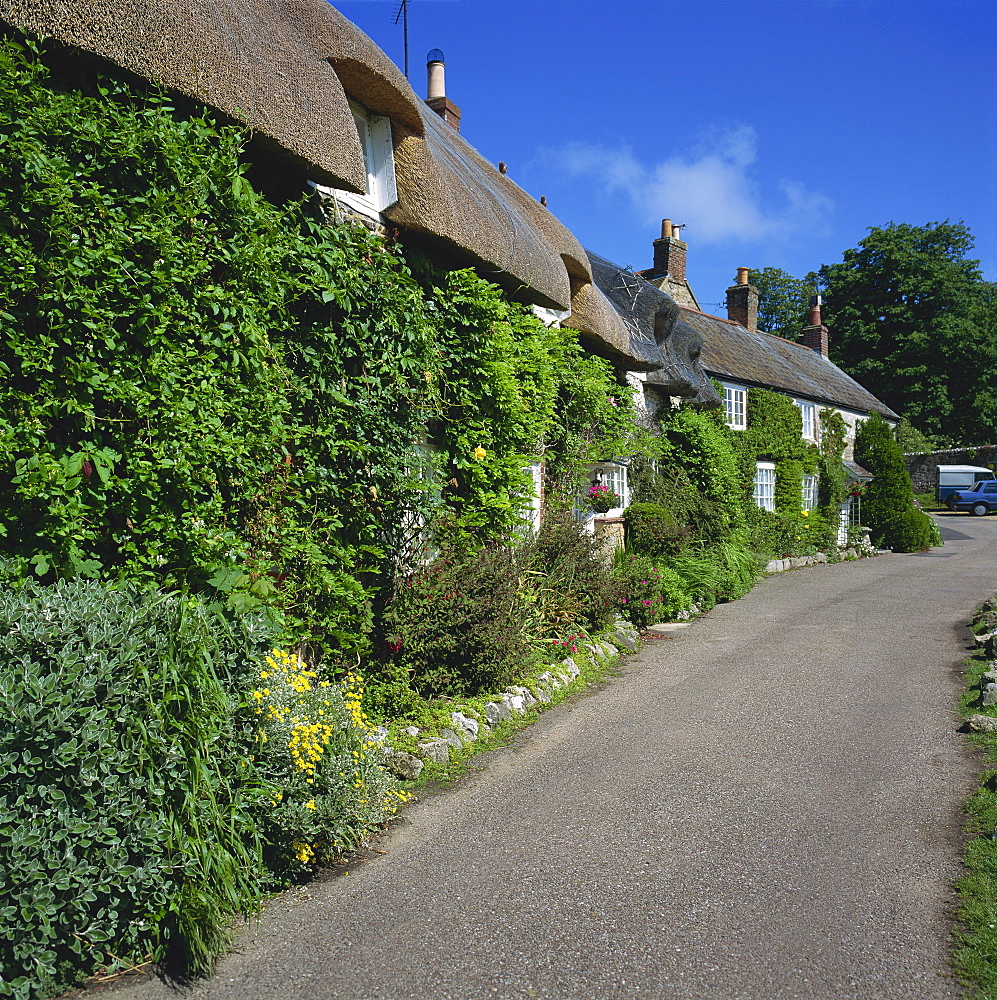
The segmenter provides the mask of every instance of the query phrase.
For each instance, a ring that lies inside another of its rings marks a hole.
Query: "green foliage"
[[[683,549],[690,534],[690,529],[681,523],[668,507],[659,504],[647,503],[632,503],[624,512],[626,523],[626,544],[629,551],[653,557],[677,554]]]
[[[431,545],[482,546],[518,531],[531,482],[523,467],[547,450],[564,495],[574,495],[585,461],[629,452],[640,435],[629,399],[606,362],[584,356],[574,332],[552,329],[468,270],[416,282],[398,251],[361,227],[325,225],[314,203],[273,206],[253,191],[241,162],[246,136],[196,108],[180,111],[163,94],[104,79],[89,93],[72,81],[52,80],[35,50],[8,44],[0,50],[6,155],[0,169],[0,271],[7,293],[0,325],[0,434],[8,473],[0,478],[0,534],[9,538],[9,575],[54,579],[80,575],[178,586],[219,597],[236,610],[271,604],[283,611],[289,634],[335,653],[365,650],[378,591],[394,568],[388,552],[411,564]],[[437,449],[428,465],[416,449],[427,440]]]
[[[917,226],[903,223],[871,228],[857,248],[845,251],[842,262],[821,268],[820,278],[827,295],[826,321],[832,329],[831,350],[835,360],[874,394],[942,444],[969,444],[989,441],[997,432],[997,402],[992,391],[997,365],[997,329],[992,308],[994,286],[983,281],[978,262],[967,257],[973,246],[972,234],[962,223],[946,221]]]
[[[915,427],[905,415],[894,429],[894,435],[902,453],[907,454],[925,454],[933,451],[937,448],[935,442]]]
[[[808,323],[810,298],[816,293],[818,275],[812,273],[799,280],[779,268],[767,267],[760,270],[749,270],[749,282],[758,289],[759,297],[757,323],[758,329],[794,341],[798,340],[801,331]]]
[[[259,840],[251,813],[261,793],[248,757],[253,726],[237,695],[253,657],[270,643],[272,628],[259,619],[243,619],[231,625],[189,601],[130,590],[111,592],[89,581],[43,587],[30,582],[18,592],[0,591],[0,692],[5,708],[0,735],[0,794],[3,823],[0,899],[0,995],[45,996],[95,969],[162,955],[168,943],[181,946],[193,971],[204,971],[224,944],[229,924],[236,915],[254,911],[261,897]]]
[[[513,681],[530,657],[530,643],[524,630],[525,608],[519,582],[523,570],[513,550],[506,546],[496,546],[473,553],[448,553],[397,582],[393,598],[384,616],[385,644],[391,650],[392,676],[406,678],[410,688],[424,698],[466,696],[497,690]]]
[[[686,482],[701,500],[697,524],[689,524],[696,538],[710,540],[727,536],[745,523],[745,507],[747,492],[745,468],[735,450],[731,433],[722,422],[720,411],[701,411],[688,407],[663,412],[660,416],[661,440],[662,488],[674,496]]]
[[[671,620],[680,612],[689,608],[692,600],[681,575],[649,556],[617,550],[614,561],[613,578],[617,588],[617,599],[625,618],[638,628],[645,628],[653,623]]]
[[[941,543],[937,529],[931,519],[914,507],[912,485],[899,447],[888,424],[878,413],[862,424],[856,433],[855,460],[875,475],[863,495],[863,518],[871,529],[874,544],[903,552],[919,551]]]
[[[552,633],[559,635],[578,630],[597,632],[610,623],[615,606],[607,560],[601,541],[595,536],[585,531],[582,524],[571,511],[555,506],[547,510],[535,540],[530,547],[525,563],[529,568],[528,592],[542,596],[547,594],[547,610],[541,619],[546,625],[533,625],[534,634],[546,637]],[[533,617],[538,606],[534,602]]]

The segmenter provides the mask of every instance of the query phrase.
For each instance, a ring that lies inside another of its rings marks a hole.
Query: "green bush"
[[[498,690],[515,679],[529,659],[531,641],[524,628],[526,610],[519,583],[523,568],[511,547],[497,546],[471,553],[447,553],[396,582],[394,595],[384,614],[385,645],[390,657],[386,675],[407,683],[411,690],[425,698],[472,696],[481,692]],[[384,697],[374,690],[375,699]]]
[[[607,558],[600,540],[593,534],[587,532],[571,510],[555,507],[546,509],[541,527],[523,559],[531,574],[528,585],[531,590],[542,589],[561,611],[554,630],[558,639],[571,631],[596,632],[608,625],[614,613],[614,591]],[[545,636],[551,632],[549,628],[542,632]]]
[[[614,561],[613,578],[617,588],[617,597],[620,613],[637,628],[644,628],[656,622],[672,620],[678,613],[687,609],[692,603],[692,599],[683,579],[677,572],[647,556],[617,550]]]
[[[772,512],[762,509],[758,509],[750,514],[752,548],[761,555],[779,558],[793,556],[809,555],[826,550],[832,546],[831,535],[827,523],[819,511]]]
[[[190,601],[131,590],[110,592],[89,581],[43,587],[29,582],[20,592],[0,591],[0,695],[5,709],[0,731],[0,994],[23,998],[49,995],[97,968],[162,956],[168,944],[184,954],[190,969],[204,971],[223,946],[233,917],[254,911],[261,897],[260,846],[252,814],[261,793],[248,757],[255,726],[236,693],[245,684],[252,660],[270,645],[272,630],[263,620],[246,618],[231,625]]]
[[[675,515],[666,507],[660,504],[648,503],[631,503],[624,512],[626,528],[626,546],[629,551],[654,557],[673,555],[680,552],[691,536],[690,530],[678,521]]]
[[[875,475],[862,495],[862,517],[872,531],[872,540],[875,545],[888,547],[901,552],[919,551],[942,543],[940,535],[929,517],[916,509],[911,482],[902,453],[890,427],[880,415],[875,414],[857,429],[855,443],[855,460]]]
[[[930,517],[919,510],[911,509],[901,513],[892,520],[882,523],[878,535],[878,543],[899,552],[917,552],[943,544],[938,527]]]

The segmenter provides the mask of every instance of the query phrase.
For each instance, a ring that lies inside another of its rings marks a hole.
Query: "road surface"
[[[408,808],[404,820],[361,860],[277,901],[194,995],[199,1000],[581,1000],[933,1000],[964,995],[947,970],[947,945],[962,838],[960,805],[970,788],[975,762],[958,734],[954,707],[972,610],[996,589],[997,517],[940,516],[946,548],[798,570],[767,579],[743,600],[719,607],[670,638],[651,642],[606,685],[547,714],[505,749],[485,754],[465,780]],[[157,979],[116,990],[116,1000],[163,1000],[177,995]]]

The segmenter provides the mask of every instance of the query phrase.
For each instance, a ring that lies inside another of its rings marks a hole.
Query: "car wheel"
[[[989,507],[983,502],[972,504],[971,513],[975,516],[982,516],[989,513]]]

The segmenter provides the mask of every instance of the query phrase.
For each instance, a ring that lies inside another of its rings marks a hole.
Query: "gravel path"
[[[972,609],[993,591],[997,518],[942,517],[949,543],[944,550],[799,570],[768,579],[741,601],[719,607],[670,638],[652,642],[601,689],[546,715],[506,749],[487,754],[464,781],[419,803],[367,859],[278,901],[195,995],[200,1000],[603,1000],[608,997],[659,1000],[922,1000],[962,996],[946,969],[947,935],[960,847],[960,807],[974,768],[956,730],[954,704]],[[169,988],[154,980],[115,991],[116,998],[165,998]]]

